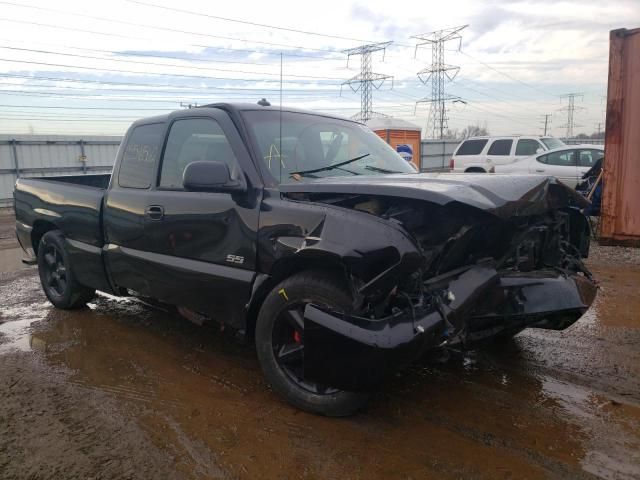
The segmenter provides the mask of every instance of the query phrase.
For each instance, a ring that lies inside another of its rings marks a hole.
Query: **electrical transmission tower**
[[[384,115],[373,111],[373,103],[372,92],[374,88],[379,89],[382,84],[388,79],[392,79],[392,89],[393,87],[393,76],[380,74],[372,72],[372,53],[379,51],[383,51],[383,61],[386,48],[393,42],[389,41],[365,45],[342,51],[347,55],[347,68],[351,55],[361,55],[361,73],[342,83],[342,86],[347,85],[355,92],[360,91],[361,97],[361,106],[360,113],[355,115],[353,118],[358,120],[364,122],[370,119],[375,115]]]
[[[581,126],[574,123],[574,116],[575,110],[584,109],[583,107],[575,107],[575,99],[579,97],[579,98],[583,98],[583,93],[569,93],[560,96],[561,100],[565,98],[567,99],[567,106],[560,109],[562,111],[567,111],[567,124],[560,126],[566,129],[565,139],[573,138],[574,134],[574,128]]]
[[[416,39],[415,56],[419,47],[423,45],[431,45],[432,53],[432,61],[431,65],[418,72],[417,76],[424,85],[431,83],[431,97],[422,99],[416,102],[416,108],[418,103],[430,103],[430,108],[425,135],[442,139],[447,128],[448,116],[447,118],[445,103],[450,100],[459,100],[459,97],[445,95],[445,83],[454,79],[460,69],[459,66],[447,65],[444,60],[444,43],[454,40],[459,40],[458,49],[460,49],[462,37],[459,32],[468,26],[465,25],[410,37]]]
[[[552,117],[552,114],[546,114],[542,115],[544,118],[544,120],[540,122],[544,124],[544,126],[543,131],[544,129],[543,135],[546,136],[548,132],[548,124],[551,123],[549,119]]]

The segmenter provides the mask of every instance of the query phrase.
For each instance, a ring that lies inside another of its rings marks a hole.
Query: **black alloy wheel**
[[[280,313],[274,324],[272,344],[275,358],[280,367],[290,379],[302,388],[312,393],[320,395],[328,395],[336,393],[338,389],[308,381],[304,379],[304,309],[307,303],[299,302],[287,306]]]
[[[352,307],[351,295],[344,278],[339,273],[312,270],[297,273],[284,280],[274,287],[264,300],[257,319],[255,331],[256,350],[260,364],[267,381],[275,391],[296,407],[309,412],[330,416],[342,416],[351,415],[364,406],[370,396],[370,392],[358,392],[342,390],[328,385],[320,384],[305,378],[305,325],[304,314],[305,306],[309,304],[322,305],[337,311],[349,311]]]
[[[65,238],[59,230],[52,230],[45,233],[38,244],[37,259],[39,275],[44,292],[51,303],[58,308],[67,309],[75,309],[83,306],[95,296],[95,289],[88,288],[78,282],[71,267],[69,254],[65,250]]]
[[[45,262],[44,272],[44,282],[51,292],[58,296],[63,297],[68,286],[67,271],[62,254],[54,243],[45,245],[43,254]]]

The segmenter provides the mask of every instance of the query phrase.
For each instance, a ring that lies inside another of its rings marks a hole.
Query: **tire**
[[[306,381],[302,375],[304,364],[304,322],[303,317],[304,305],[312,302],[347,312],[351,307],[352,302],[344,282],[338,276],[319,271],[305,271],[294,275],[277,285],[267,296],[258,315],[255,334],[258,359],[267,380],[274,390],[296,407],[312,413],[335,417],[351,415],[364,406],[370,396],[370,393],[344,391]],[[293,352],[295,357],[290,354],[286,357],[281,352]]]
[[[38,247],[37,260],[39,274],[43,290],[50,302],[56,307],[62,309],[76,309],[82,307],[95,296],[95,290],[79,284],[73,275],[68,254],[65,249],[64,237],[60,231],[53,230],[43,234]]]

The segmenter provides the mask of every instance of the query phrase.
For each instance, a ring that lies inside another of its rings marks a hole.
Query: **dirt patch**
[[[0,249],[11,248],[17,247],[18,245],[15,232],[15,217],[12,209],[4,208],[0,208]]]
[[[240,345],[211,327],[198,327],[173,315],[133,301],[99,296],[88,309],[72,312],[56,311],[46,302],[33,269],[0,277],[0,295],[7,300],[0,316],[0,376],[10,379],[0,387],[0,402],[7,405],[2,418],[0,465],[15,478],[48,478],[43,472],[72,472],[76,477],[190,478],[640,478],[640,330],[614,307],[620,302],[606,276],[597,304],[588,316],[564,332],[525,331],[510,344],[497,350],[470,352],[442,364],[417,364],[386,385],[364,413],[348,419],[327,419],[303,413],[287,405],[265,386],[252,347]]]
[[[35,268],[0,274],[0,478],[196,478],[309,478],[396,479],[421,478],[594,478],[639,479],[640,475],[640,328],[638,321],[640,270],[632,261],[612,264],[620,251],[604,246],[588,261],[601,285],[596,302],[582,319],[563,332],[528,329],[501,347],[455,355],[446,363],[425,362],[411,367],[387,383],[363,413],[347,419],[329,419],[303,413],[287,405],[265,385],[252,345],[239,345],[230,335],[211,326],[198,327],[172,314],[131,300],[99,295],[85,310],[57,311],[45,300]]]
[[[70,380],[70,370],[55,368],[30,353],[22,352],[0,356],[0,397],[2,405],[0,412],[0,469],[3,479],[76,478],[181,478],[173,466],[172,455],[157,448],[130,415],[125,415],[114,399],[101,391],[76,384]]]

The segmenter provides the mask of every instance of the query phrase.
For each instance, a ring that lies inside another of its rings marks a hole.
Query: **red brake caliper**
[[[294,330],[294,336],[293,334],[294,341],[299,344],[300,344],[302,340],[301,337],[300,333],[296,330]]]

